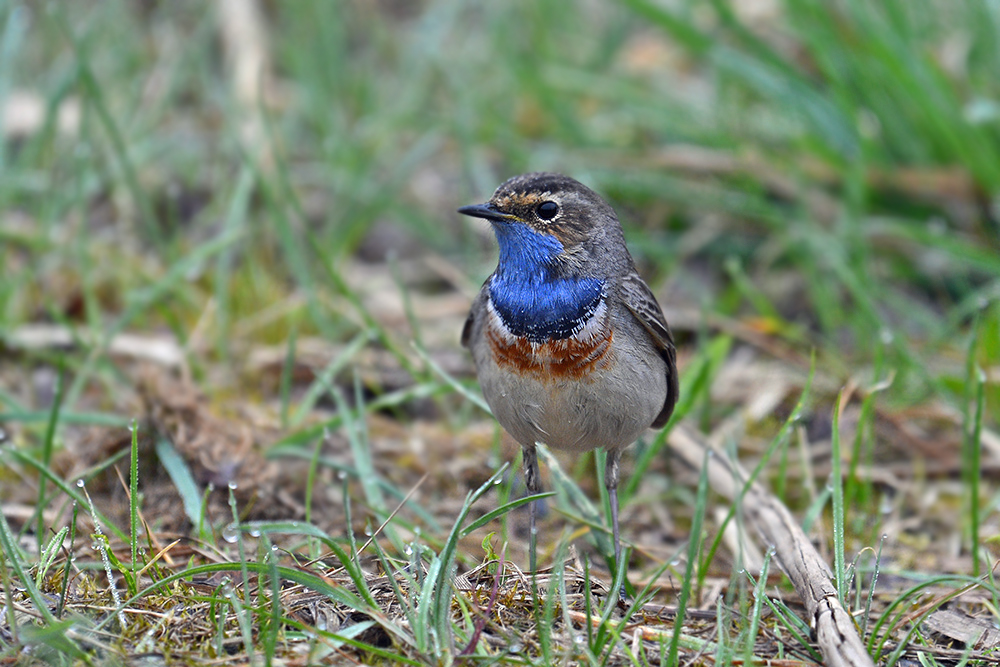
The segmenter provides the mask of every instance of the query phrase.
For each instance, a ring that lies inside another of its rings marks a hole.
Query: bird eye
[[[551,220],[559,213],[559,207],[557,203],[552,201],[545,201],[538,205],[536,209],[536,212],[539,218],[543,220]]]

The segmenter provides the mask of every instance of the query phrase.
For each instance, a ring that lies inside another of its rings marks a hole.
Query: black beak
[[[469,216],[498,221],[512,219],[511,215],[497,210],[492,204],[481,204],[465,206],[458,209],[459,213]]]

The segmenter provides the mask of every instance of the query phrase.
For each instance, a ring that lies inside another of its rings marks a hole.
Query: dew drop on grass
[[[238,485],[236,481],[229,481],[228,486],[229,490],[234,491],[238,490]]]
[[[413,555],[413,550],[412,545],[408,544],[404,549],[404,555],[409,556]]]
[[[239,526],[234,523],[228,523],[223,529],[221,534],[224,540],[229,543],[234,543],[237,541],[239,534]]]
[[[251,528],[248,532],[248,534],[252,537],[257,538],[261,536],[261,530],[258,528]]]
[[[84,480],[82,478],[77,480],[76,485],[79,488],[84,488],[85,484]]]
[[[347,479],[348,473],[344,470],[339,470],[337,473],[337,478],[342,481]]]

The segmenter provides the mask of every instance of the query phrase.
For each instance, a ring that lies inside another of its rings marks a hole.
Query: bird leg
[[[525,481],[528,495],[534,495],[540,493],[540,475],[535,444],[522,446]],[[536,571],[536,549],[537,541],[536,518],[536,507],[538,500],[529,503],[529,567],[533,576]]]
[[[617,487],[619,482],[619,473],[620,451],[616,449],[607,451],[605,474],[605,485],[608,493],[611,512],[615,557],[615,569],[612,574],[616,579],[619,569],[625,567],[621,555],[621,546],[619,530],[618,512],[619,508]],[[623,578],[619,593],[620,602],[626,602],[626,592]]]

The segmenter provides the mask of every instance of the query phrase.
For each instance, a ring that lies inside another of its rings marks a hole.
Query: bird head
[[[499,186],[487,203],[462,207],[457,212],[485,219],[491,223],[500,247],[500,271],[546,268],[575,273],[584,270],[599,253],[598,249],[623,247],[620,225],[611,207],[596,193],[574,179],[556,173],[536,172],[514,177]],[[607,243],[607,236],[615,236],[611,243]]]

